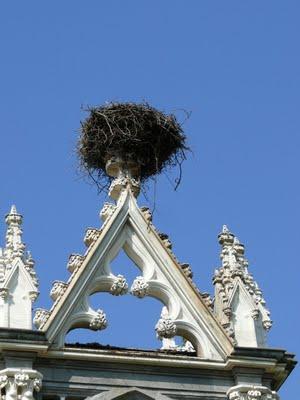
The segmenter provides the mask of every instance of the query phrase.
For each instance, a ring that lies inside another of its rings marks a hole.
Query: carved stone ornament
[[[0,299],[4,300],[3,301],[7,299],[9,292],[7,288],[0,288]]]
[[[258,309],[253,309],[251,315],[254,320],[257,320],[259,316],[260,313]]]
[[[199,294],[201,295],[201,296],[207,306],[212,310],[213,308],[213,301],[209,293],[204,292]]]
[[[229,389],[227,393],[228,400],[279,400],[278,394],[274,391],[265,386],[238,385]]]
[[[67,268],[69,271],[69,272],[73,273],[77,271],[79,269],[82,264],[84,260],[84,256],[83,256],[79,254],[71,254],[68,261]]]
[[[218,236],[219,242],[222,246],[220,255],[222,266],[215,271],[213,282],[215,286],[215,313],[223,326],[231,337],[235,337],[236,343],[242,346],[265,346],[265,334],[264,330],[269,330],[272,325],[270,314],[265,305],[265,300],[263,299],[262,292],[258,285],[254,280],[252,275],[248,271],[248,262],[244,256],[245,251],[244,246],[229,230],[225,224],[222,231]],[[252,317],[256,322],[254,328],[244,326],[245,332],[239,330],[238,335],[235,331],[235,324],[238,319],[244,317],[241,315],[235,315],[233,308],[235,303],[232,301],[235,295],[240,300],[242,298],[244,302],[242,307],[246,307],[243,312]],[[249,330],[255,332],[248,336]]]
[[[109,219],[113,214],[116,208],[116,206],[114,204],[106,202],[103,207],[101,211],[100,212],[100,217],[104,223],[105,222],[109,220]]]
[[[229,394],[228,396],[229,400],[241,400],[241,395],[239,391],[234,391],[230,393]]]
[[[48,319],[50,315],[50,312],[47,310],[41,308],[37,308],[39,309],[36,309],[35,314],[33,321],[34,325],[39,329],[45,324]]]
[[[102,330],[106,328],[108,324],[106,317],[106,314],[102,311],[104,310],[99,309],[98,311],[97,309],[97,313],[91,321],[89,325],[90,329],[95,330]]]
[[[247,396],[249,400],[257,400],[261,399],[262,393],[258,390],[250,390],[247,392]]]
[[[272,325],[272,321],[268,320],[264,320],[263,322],[263,326],[266,331],[269,331],[271,329]]]
[[[170,250],[172,249],[172,244],[170,240],[168,235],[164,233],[159,233],[159,236],[163,242],[165,247]]]
[[[111,198],[115,200],[118,200],[122,191],[123,191],[128,185],[136,198],[139,195],[140,191],[140,184],[139,180],[137,180],[131,177],[127,176],[121,176],[119,177],[118,177],[113,180],[109,189],[109,193],[108,193]]]
[[[190,264],[186,263],[182,263],[180,264],[181,268],[186,276],[189,280],[192,280],[193,276],[193,274]]]
[[[155,327],[156,335],[157,333],[157,338],[161,340],[165,339],[169,339],[173,338],[176,334],[177,330],[177,328],[173,320],[170,318],[168,309],[165,305],[162,309],[161,316]]]
[[[88,247],[92,246],[97,240],[99,237],[102,231],[95,228],[88,228],[86,231],[85,235],[84,240],[85,245]]]
[[[173,320],[169,318],[160,318],[157,323],[155,327],[155,330],[158,338],[160,339],[167,338],[171,338],[175,336],[177,331],[176,325],[175,324]]]
[[[137,276],[139,277],[136,277],[132,284],[130,291],[131,294],[139,298],[141,298],[145,297],[148,293],[149,286],[148,284],[142,276]]]
[[[152,222],[152,214],[149,208],[144,206],[145,207],[141,207],[140,209],[142,212],[144,216],[144,217],[148,223]]]
[[[39,292],[37,291],[30,291],[29,293],[29,297],[32,303],[35,302],[39,294]]]
[[[67,288],[68,284],[62,281],[54,281],[53,284],[52,288],[50,292],[50,297],[55,301],[62,296]]]
[[[124,276],[122,275],[117,275],[117,277],[115,277],[114,281],[110,289],[110,293],[113,295],[117,296],[126,294],[128,291],[128,285]]]
[[[34,400],[34,391],[39,392],[41,388],[42,384],[42,374],[34,370],[28,369],[8,368],[0,371],[0,384],[1,398],[8,400]]]
[[[18,213],[15,206],[12,206],[10,212],[6,216],[6,221],[7,227],[5,239],[6,239],[5,247],[0,249],[0,282],[4,282],[9,272],[15,263],[16,259],[21,260],[22,266],[28,273],[32,284],[37,288],[38,286],[38,282],[35,271],[33,269],[35,263],[29,251],[26,251],[26,247],[22,240],[22,236],[23,232],[21,228],[22,223],[23,219],[22,215]]]
[[[188,284],[177,262],[170,251],[167,251],[152,224],[148,224],[141,211],[128,185],[116,202],[117,209],[112,215],[109,223],[110,229],[104,229],[82,265],[83,257],[76,255],[69,260],[73,268],[78,268],[76,275],[72,273],[73,280],[60,302],[58,307],[53,307],[49,318],[49,312],[43,311],[37,314],[35,320],[40,330],[46,333],[48,341],[59,349],[64,348],[66,333],[73,329],[86,328],[97,330],[106,328],[107,320],[103,311],[96,312],[91,308],[89,300],[90,294],[107,292],[117,295],[125,293],[127,283],[123,277],[115,276],[110,268],[117,254],[122,250],[141,271],[129,287],[132,294],[140,299],[148,295],[167,305],[171,313],[169,318],[161,318],[157,325],[157,334],[163,338],[173,338],[177,331],[184,337],[190,338],[198,354],[204,359],[223,360],[232,352],[232,344],[220,326],[196,293],[192,285]],[[92,235],[98,231],[90,231]],[[88,246],[92,242],[88,239]]]

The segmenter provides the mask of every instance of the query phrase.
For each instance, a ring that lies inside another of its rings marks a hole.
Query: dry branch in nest
[[[107,161],[113,157],[120,157],[124,162],[135,161],[140,167],[140,179],[143,184],[150,178],[164,171],[167,167],[178,166],[180,172],[178,184],[181,176],[181,165],[185,158],[185,151],[189,149],[186,145],[186,139],[181,126],[173,114],[167,115],[145,103],[138,104],[132,103],[111,103],[101,106],[87,108],[89,115],[81,124],[81,133],[78,145],[78,152],[83,170],[85,170],[97,184],[100,190],[107,187],[111,179],[106,173],[105,168]]]

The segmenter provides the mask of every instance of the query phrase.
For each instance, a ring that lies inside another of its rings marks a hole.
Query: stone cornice
[[[251,354],[254,349],[250,349],[247,357],[247,349],[245,348],[244,354],[239,356],[234,354],[228,357],[226,362],[206,360],[197,357],[182,355],[165,354],[161,352],[132,350],[107,350],[65,347],[63,350],[55,350],[49,349],[49,351],[39,356],[43,357],[86,362],[116,363],[132,365],[141,365],[156,366],[159,368],[169,367],[180,368],[191,368],[205,370],[211,370],[232,372],[237,369],[244,369],[259,370],[271,377],[273,381],[275,390],[279,388],[293,369],[297,362],[293,360],[294,356],[282,350],[270,349],[268,354],[268,349],[262,349],[261,354]]]

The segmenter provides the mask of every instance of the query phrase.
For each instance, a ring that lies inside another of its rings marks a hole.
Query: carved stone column
[[[39,391],[41,387],[42,383],[42,374],[34,370],[30,369],[8,368],[0,371],[0,384],[1,398],[5,400],[32,400],[34,399],[33,395],[34,391]]]
[[[232,387],[228,390],[227,394],[228,400],[279,400],[278,394],[265,386],[251,385],[239,385]]]

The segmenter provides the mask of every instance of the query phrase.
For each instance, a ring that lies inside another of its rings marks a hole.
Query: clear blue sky
[[[38,306],[50,307],[49,292],[52,280],[67,279],[66,263],[69,253],[83,251],[82,239],[86,227],[99,225],[98,213],[106,196],[98,196],[95,188],[82,181],[76,171],[77,163],[74,151],[78,134],[79,122],[84,116],[80,105],[96,105],[110,100],[129,101],[148,100],[151,104],[168,112],[175,111],[179,118],[185,118],[180,108],[193,112],[184,127],[193,153],[185,164],[182,185],[175,193],[165,176],[160,177],[157,191],[155,223],[163,231],[170,234],[178,259],[191,263],[199,289],[212,292],[211,278],[215,266],[219,266],[217,235],[225,222],[245,245],[251,271],[262,288],[274,322],[269,338],[270,345],[299,353],[299,210],[300,200],[299,175],[300,119],[299,115],[300,79],[299,31],[300,1],[223,1],[178,0],[76,1],[11,1],[0,5],[1,76],[0,96],[1,146],[1,190],[0,213],[3,217],[13,202],[25,216],[24,238],[37,262],[36,268],[41,282]],[[92,299],[94,306],[104,307],[111,321],[111,329],[92,337],[106,343],[126,345],[156,346],[153,330],[161,306],[153,300],[113,299],[99,295]],[[300,374],[296,369],[281,392],[283,399],[295,399]],[[122,258],[115,266],[120,273],[126,264]],[[142,325],[136,315],[144,312],[147,317]],[[140,196],[140,205],[147,205],[147,200]],[[138,274],[131,266],[129,276]],[[0,231],[4,237],[4,221]],[[148,197],[153,200],[152,187]]]

